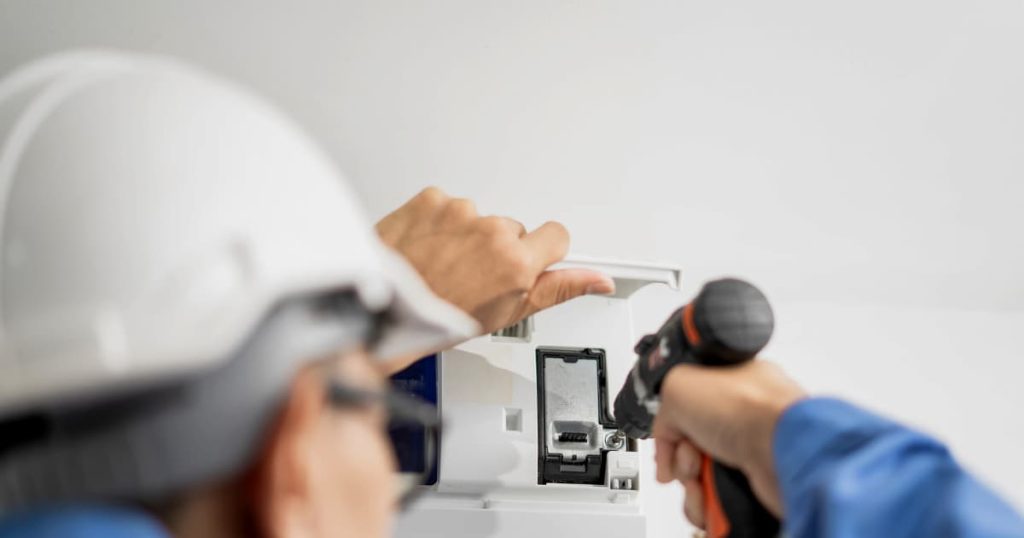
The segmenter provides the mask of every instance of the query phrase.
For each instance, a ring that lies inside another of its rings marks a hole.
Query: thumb
[[[580,296],[589,294],[604,295],[614,293],[615,285],[611,278],[600,272],[583,269],[563,269],[543,272],[538,278],[529,293],[526,302],[528,306],[525,315],[529,315]]]

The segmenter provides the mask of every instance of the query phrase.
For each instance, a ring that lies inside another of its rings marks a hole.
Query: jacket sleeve
[[[40,508],[0,517],[0,538],[172,538],[155,518],[141,510],[126,506],[91,504],[81,505],[62,505]]]
[[[961,467],[943,444],[932,438],[838,400],[821,398],[800,401],[785,412],[776,427],[773,443],[774,458],[785,507],[785,536],[792,538],[815,537],[1024,537],[1024,519],[1005,502]]]

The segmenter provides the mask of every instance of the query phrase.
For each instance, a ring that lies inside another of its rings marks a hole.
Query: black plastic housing
[[[587,456],[583,461],[566,461],[561,453],[549,453],[546,440],[549,434],[547,427],[549,421],[546,415],[546,397],[545,364],[547,359],[557,357],[569,362],[584,361],[595,361],[597,374],[597,392],[594,396],[597,402],[598,416],[593,417],[593,421],[606,428],[614,428],[614,422],[608,410],[605,350],[597,348],[538,347],[536,351],[537,371],[538,468],[538,484],[558,483],[604,485],[606,449],[601,448],[597,454]]]

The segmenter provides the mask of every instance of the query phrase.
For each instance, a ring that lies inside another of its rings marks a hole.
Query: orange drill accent
[[[705,528],[708,538],[727,538],[731,530],[731,526],[718,495],[713,472],[713,461],[706,455],[702,455],[700,478],[704,500],[705,512]]]
[[[699,345],[701,338],[694,321],[694,311],[693,304],[691,301],[684,309],[682,317],[683,330],[686,337],[690,344],[694,346]]]

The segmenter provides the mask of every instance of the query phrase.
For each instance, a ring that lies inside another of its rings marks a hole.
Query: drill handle
[[[777,538],[780,532],[780,522],[755,496],[746,477],[737,469],[719,463],[704,455],[702,459],[700,478],[705,510],[705,525],[708,538]]]

